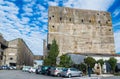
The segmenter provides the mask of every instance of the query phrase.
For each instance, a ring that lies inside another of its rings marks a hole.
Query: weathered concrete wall
[[[10,63],[15,63],[18,68],[24,65],[31,66],[33,66],[34,59],[34,55],[33,54],[27,46],[26,44],[22,39],[18,38],[19,39],[14,39],[16,40],[9,41],[8,47],[5,51],[6,59],[5,57],[6,62],[4,62],[8,65],[10,65]]]
[[[4,57],[5,57],[4,52],[4,51],[7,47],[8,43],[3,37],[1,33],[0,34],[0,65],[1,65],[5,62]]]
[[[61,56],[62,52],[64,54],[69,52],[70,53],[96,53],[109,54],[113,54],[115,53],[114,44],[114,40],[112,28],[112,23],[110,13],[101,11],[85,10],[79,9],[75,9],[63,7],[55,7],[51,6],[53,7],[49,7],[49,11],[48,32],[48,44],[52,44],[51,43],[54,38],[56,39],[59,46],[60,54]]]

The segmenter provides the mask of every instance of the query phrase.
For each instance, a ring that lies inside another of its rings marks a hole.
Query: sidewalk
[[[102,75],[91,74],[91,77],[106,77],[115,76],[112,74],[100,74]]]
[[[102,75],[91,74],[91,77],[88,77],[88,75],[80,77],[76,77],[68,78],[62,78],[65,79],[101,79],[102,77],[106,77],[115,76],[111,74],[100,74]]]
[[[101,79],[102,77],[110,77],[110,76],[115,76],[113,74],[101,74],[101,75],[91,74],[91,77],[88,77],[88,75],[87,76],[83,76],[83,77],[79,78],[78,79]],[[76,79],[77,79],[77,78]]]

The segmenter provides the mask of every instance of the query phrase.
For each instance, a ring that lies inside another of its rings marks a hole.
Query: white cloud
[[[30,46],[30,48],[34,54],[39,55],[41,54],[42,56],[43,50],[42,44],[42,39],[46,38],[46,33],[42,33],[41,31],[42,31],[38,25],[36,25],[36,23],[38,24],[40,23],[39,19],[37,22],[37,18],[39,17],[30,18],[29,16],[34,16],[32,15],[36,12],[33,12],[33,6],[35,5],[35,1],[32,1],[28,4],[23,6],[25,7],[23,7],[24,13],[19,15],[21,15],[21,17],[20,19],[17,15],[19,14],[19,7],[17,7],[14,3],[6,1],[0,1],[1,2],[0,5],[0,20],[1,18],[0,25],[0,33],[2,33],[4,38],[9,41],[17,38],[23,38],[28,46],[29,48]],[[46,14],[48,13],[43,14],[42,12],[43,17],[42,15],[41,20],[43,21],[45,20],[46,21],[45,17],[47,17]],[[39,8],[42,8],[42,10],[45,8],[40,5],[38,9],[39,11]],[[31,19],[32,21],[35,20],[31,25],[29,22]],[[30,27],[32,25],[35,27]],[[6,5],[1,5],[1,4],[5,4]]]
[[[3,0],[0,0],[0,4],[4,3],[3,2]]]
[[[113,13],[113,17],[115,17],[119,15],[120,13],[120,8],[116,9]]]
[[[37,7],[40,8],[38,9],[43,11],[46,10],[44,6],[40,5],[37,5]]]
[[[76,0],[78,1],[74,0],[69,0],[64,2],[64,6],[69,7],[79,8],[84,9],[98,10],[102,10],[105,11],[112,5],[115,0],[88,0],[90,1],[86,0]]]
[[[116,53],[119,53],[120,51],[120,31],[118,31],[114,33],[115,41],[115,45]]]
[[[2,3],[2,4],[6,4],[7,6],[0,5],[0,18],[1,22],[0,20],[0,25],[4,27],[9,27],[9,24],[10,25],[16,22],[17,21],[18,21],[18,19],[16,15],[18,14],[18,9],[19,11],[18,7],[16,7],[13,3],[9,2],[4,1],[6,2]],[[14,21],[15,21],[15,22],[14,22]],[[8,26],[7,26],[7,25],[8,25]]]
[[[119,25],[120,27],[120,21],[118,19],[118,22],[114,23],[113,26],[118,26]]]
[[[33,0],[22,0],[25,2],[31,2]]]
[[[22,24],[27,24],[30,20],[30,18],[26,17],[22,17],[21,22],[22,20]]]
[[[46,35],[42,35],[38,32],[32,32],[31,37],[29,37],[26,39],[24,39],[29,46],[31,48],[32,48],[33,53],[34,52],[38,52],[33,54],[39,55],[43,55],[43,39],[46,38]],[[34,41],[34,42],[33,43],[33,41]]]
[[[49,6],[58,6],[59,3],[57,2],[50,1],[48,2]]]
[[[27,6],[29,5],[24,5],[23,8],[24,11],[29,13],[33,12],[32,7],[34,5]]]

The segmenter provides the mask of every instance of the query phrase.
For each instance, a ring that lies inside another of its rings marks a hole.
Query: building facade
[[[113,57],[116,59],[117,59],[117,63],[120,63],[120,55],[118,54],[113,54],[115,55],[111,54],[69,54],[69,53],[66,55],[70,56],[70,57],[74,64],[78,64],[83,63],[85,58],[90,57],[94,58],[96,61],[101,60],[99,59],[103,59],[103,61],[106,61]]]
[[[20,68],[24,65],[29,66],[33,66],[34,62],[34,55],[33,54],[26,44],[23,40],[24,39],[17,38],[19,39],[17,39],[10,41],[9,40],[8,47],[5,51],[6,59],[6,63],[5,61],[6,65],[11,66],[17,66],[15,67]]]
[[[49,14],[48,19],[49,17],[48,24],[48,41],[47,43],[48,45],[51,44],[53,39],[55,39],[56,40],[59,47],[59,51],[60,55],[68,53],[75,53],[86,54],[84,53],[91,54],[89,53],[96,54],[115,54],[114,39],[112,28],[112,24],[111,17],[109,12],[100,11],[88,10],[76,9],[64,7],[60,7],[53,6],[49,7]]]
[[[8,43],[3,37],[1,33],[0,35],[0,65],[6,64],[5,63],[5,59],[4,58],[5,56],[4,51],[7,47]]]

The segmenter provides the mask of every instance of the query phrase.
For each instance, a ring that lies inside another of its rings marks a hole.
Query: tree
[[[99,59],[98,61],[97,59],[97,63],[100,63],[101,67],[102,67],[104,63],[103,59]]]
[[[85,63],[81,63],[80,65],[80,69],[85,75],[87,71],[86,72],[87,68],[87,67]]]
[[[90,66],[90,68],[93,68],[96,62],[96,60],[95,59],[91,57],[88,57],[84,59],[84,62],[88,65],[86,66]]]
[[[51,66],[51,61],[47,56],[44,60],[44,65],[49,66]]]
[[[72,61],[70,57],[71,56],[66,55],[68,54],[63,54],[65,55],[60,56],[60,66],[65,67],[71,67],[72,65]]]
[[[59,53],[59,49],[55,39],[51,42],[53,43],[50,45],[50,52],[49,50],[48,55],[44,60],[44,65],[56,66],[56,59]]]
[[[109,65],[110,64],[113,74],[115,72],[115,68],[117,63],[117,59],[116,59],[113,57],[111,57],[108,61]]]

